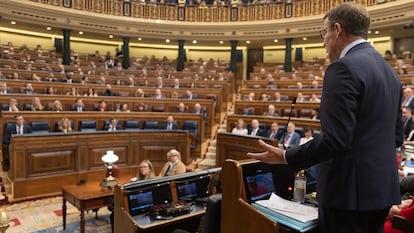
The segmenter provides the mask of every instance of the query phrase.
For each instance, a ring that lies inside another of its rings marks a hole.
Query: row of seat
[[[130,119],[132,120],[126,120],[122,123],[124,124],[120,124],[119,130],[123,129],[126,130],[138,130],[142,129],[146,130],[155,129],[164,129],[163,125],[167,124],[165,121],[161,123],[158,121],[148,120],[141,122],[138,120]],[[49,123],[46,121],[31,121],[29,124],[32,130],[32,133],[49,133],[50,131]],[[79,131],[84,132],[88,132],[100,130],[95,126],[97,125],[96,120],[81,120],[79,123]],[[194,121],[184,121],[181,129],[190,131],[191,133],[198,134],[198,123]],[[109,126],[109,120],[106,120],[104,124],[103,130],[108,130]],[[57,121],[55,124],[55,131],[58,132],[59,125],[58,127],[59,122]],[[10,121],[6,126],[11,125]],[[73,124],[73,121],[70,123]]]

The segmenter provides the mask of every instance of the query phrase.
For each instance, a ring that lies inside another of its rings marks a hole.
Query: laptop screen
[[[268,199],[273,192],[275,192],[275,188],[274,183],[273,176],[271,172],[266,172],[268,173],[258,174],[246,177],[246,190],[249,194],[248,195],[250,199],[250,202],[254,202],[258,200],[267,199]]]

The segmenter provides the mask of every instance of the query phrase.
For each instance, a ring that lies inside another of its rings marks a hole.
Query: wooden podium
[[[280,226],[278,223],[265,216],[253,207],[247,202],[243,179],[242,164],[259,162],[254,160],[248,161],[239,161],[228,159],[222,164],[222,198],[221,229],[221,233],[254,233],[258,232],[265,233],[270,233],[287,232],[285,231],[281,231]]]

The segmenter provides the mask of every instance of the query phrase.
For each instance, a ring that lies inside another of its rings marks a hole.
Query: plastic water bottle
[[[294,183],[293,200],[294,201],[299,203],[303,203],[305,202],[306,186],[306,177],[303,170],[301,170],[296,174]]]

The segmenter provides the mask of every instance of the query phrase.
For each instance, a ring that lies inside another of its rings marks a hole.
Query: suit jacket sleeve
[[[15,127],[14,123],[12,126],[9,126],[5,129],[3,137],[3,144],[10,144],[11,136],[13,133],[13,128],[15,128]]]

